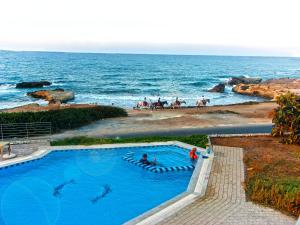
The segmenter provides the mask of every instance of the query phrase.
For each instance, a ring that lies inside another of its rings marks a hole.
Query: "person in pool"
[[[143,154],[142,158],[140,160],[141,163],[148,165],[156,165],[157,164],[156,159],[155,157],[154,160],[152,162],[148,160],[148,158],[147,154]]]
[[[198,159],[198,155],[196,153],[197,149],[195,148],[193,148],[190,152],[189,154],[190,158],[192,161],[196,161]]]

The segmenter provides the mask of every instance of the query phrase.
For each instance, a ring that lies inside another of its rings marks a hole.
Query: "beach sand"
[[[249,103],[220,106],[211,106],[199,108],[163,109],[165,110],[128,110],[129,117],[101,120],[74,130],[66,131],[60,134],[54,135],[54,138],[59,138],[75,136],[102,136],[144,132],[166,131],[175,129],[198,128],[232,125],[265,124],[270,124],[272,121],[272,112],[276,106],[276,103],[272,102],[265,102],[261,103]]]

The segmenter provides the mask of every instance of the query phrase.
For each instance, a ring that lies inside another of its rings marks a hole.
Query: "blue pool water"
[[[122,156],[129,151],[134,151],[136,155],[141,155],[145,152],[152,154],[156,153],[157,160],[170,164],[176,163],[176,159],[186,161],[178,156],[179,149],[174,146],[164,146],[160,147],[150,147],[122,148],[111,150],[54,151],[39,160],[0,170],[0,197],[1,201],[0,224],[12,225],[107,225],[121,224],[160,204],[185,191],[193,171],[186,171],[162,173],[151,173],[122,160]],[[161,156],[160,152],[165,152],[167,149],[171,153],[169,157]],[[176,156],[175,162],[173,156]]]
[[[241,76],[260,77],[264,80],[283,77],[300,78],[300,58],[260,57],[200,56],[168,55],[145,55],[123,54],[92,54],[70,53],[30,52],[18,52],[0,51],[0,108],[6,108],[35,102],[46,103],[26,96],[26,92],[33,91],[33,89],[15,89],[16,83],[24,81],[37,81],[46,79],[54,83],[45,89],[61,88],[75,91],[75,103],[87,103],[112,104],[130,108],[136,105],[137,101],[141,101],[145,96],[155,101],[158,96],[169,102],[174,101],[176,96],[186,101],[188,105],[194,105],[196,100],[203,95],[211,99],[211,104],[224,104],[251,101],[259,101],[259,98],[235,94],[231,91],[231,87],[226,87],[225,93],[211,93],[206,91],[218,83],[228,80],[231,76]]]

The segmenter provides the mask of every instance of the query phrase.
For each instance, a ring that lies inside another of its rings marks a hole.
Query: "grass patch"
[[[291,177],[285,177],[287,178],[279,177],[268,177],[261,174],[256,174],[256,175],[247,179],[246,193],[249,198],[253,201],[262,204],[266,206],[271,206],[279,210],[282,210],[296,216],[300,215],[300,183],[299,178]]]
[[[94,106],[96,107],[78,108],[69,108],[57,110],[53,110],[36,112],[29,112],[7,113],[0,113],[0,124],[26,123],[41,122],[51,122],[52,126],[52,132],[54,133],[58,132],[62,130],[71,129],[79,127],[101,119],[117,117],[127,116],[127,112],[121,108],[109,106]]]
[[[77,145],[86,145],[107,144],[111,144],[132,143],[142,143],[157,142],[176,141],[174,140],[179,141],[200,147],[205,147],[208,142],[208,137],[205,135],[194,135],[190,136],[157,136],[143,137],[121,138],[98,138],[81,136],[79,137],[68,138],[60,140],[56,140],[51,142],[51,146],[56,146]]]

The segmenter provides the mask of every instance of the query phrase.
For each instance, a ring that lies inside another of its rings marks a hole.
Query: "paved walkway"
[[[12,145],[12,153],[14,153],[19,157],[30,155],[34,152],[38,150],[40,146],[48,146],[50,145],[49,141],[45,140],[41,140],[37,141],[33,141],[27,144],[16,144]],[[0,161],[4,161],[1,157],[0,157]],[[6,154],[6,149],[5,152]]]
[[[218,146],[214,146],[215,157],[214,160],[206,194],[203,198],[200,198],[174,215],[161,222],[160,224],[193,225],[211,224],[212,225],[226,224],[235,225],[284,225],[295,224],[296,220],[272,209],[260,206],[246,201],[245,194],[242,184],[244,180],[243,151],[241,148]]]
[[[64,138],[77,136],[110,137],[134,137],[157,136],[177,136],[184,135],[205,134],[209,135],[222,134],[245,134],[254,133],[258,134],[263,133],[270,133],[272,128],[272,124],[256,124],[238,125],[214,126],[210,127],[192,128],[186,128],[166,130],[162,130],[154,129],[154,131],[142,131],[133,133],[129,130],[125,133],[112,132],[112,127],[118,127],[118,124],[111,124],[113,120],[104,120],[94,124],[94,123],[77,129],[71,130],[61,133],[57,134],[53,134],[50,138],[54,139],[60,139]],[[105,130],[101,129],[98,127],[104,123],[105,121],[105,126],[110,126]],[[99,128],[101,130],[98,132]]]

